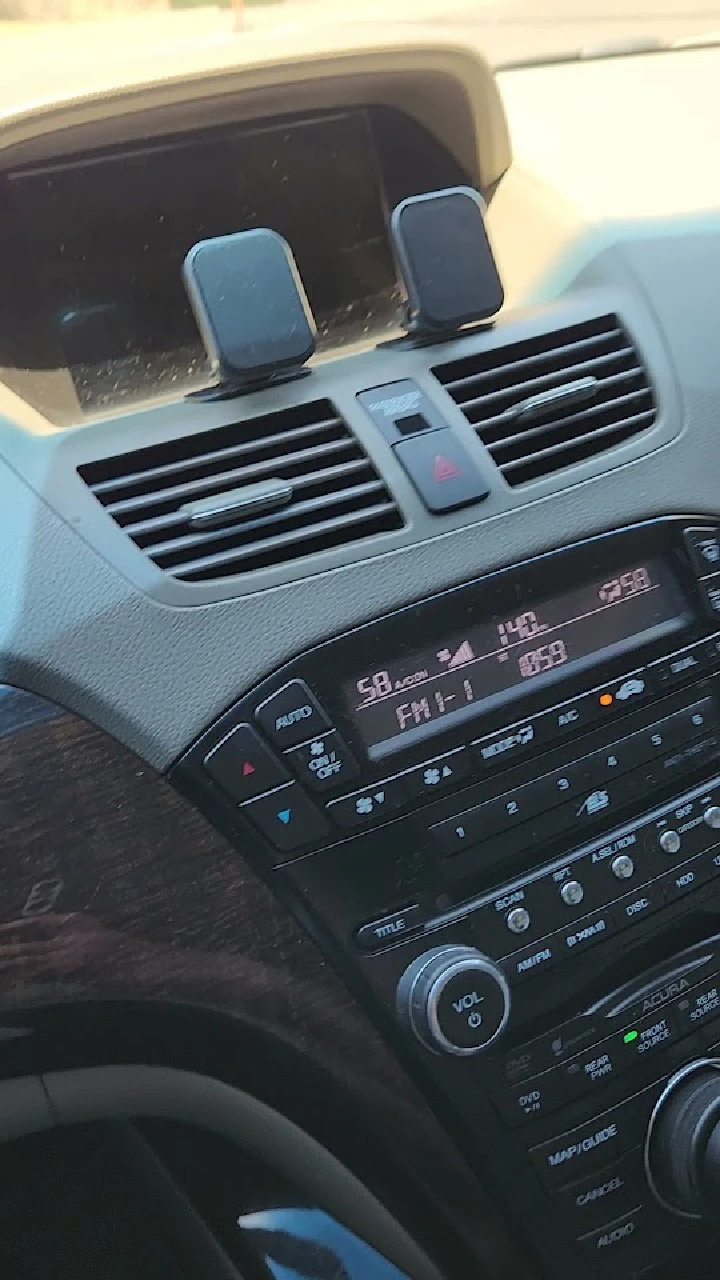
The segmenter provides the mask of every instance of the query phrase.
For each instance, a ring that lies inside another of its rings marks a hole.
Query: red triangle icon
[[[461,476],[461,472],[460,468],[448,458],[443,455],[439,454],[435,456],[433,467],[433,478],[435,482],[440,482]]]
[[[247,777],[252,776],[256,770],[254,765],[250,761],[245,761],[242,766],[242,776]]]

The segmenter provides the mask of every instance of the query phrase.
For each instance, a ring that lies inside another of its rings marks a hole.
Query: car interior
[[[0,844],[0,1233],[3,1280],[670,1280],[717,1276],[720,1214],[720,330],[718,180],[713,166],[719,54],[712,44],[491,68],[477,41],[452,26],[326,23],[282,41],[270,29],[94,67],[0,111]]]

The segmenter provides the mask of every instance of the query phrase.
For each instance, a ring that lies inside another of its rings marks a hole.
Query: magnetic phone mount
[[[184,284],[217,381],[214,386],[193,394],[195,398],[225,398],[276,382],[304,376],[303,366],[315,350],[316,326],[289,244],[277,233],[264,227],[197,242],[186,256],[183,266]]]
[[[448,337],[467,324],[487,321],[499,311],[504,299],[503,288],[485,227],[484,202],[478,192],[468,187],[455,187],[406,199],[397,206],[391,215],[391,236],[396,257],[408,297],[406,327],[411,334],[430,341]]]

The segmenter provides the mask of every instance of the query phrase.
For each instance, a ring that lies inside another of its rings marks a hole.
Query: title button
[[[255,711],[255,719],[266,734],[279,748],[286,749],[309,739],[331,725],[329,720],[304,681],[298,679],[291,681],[259,705]]]

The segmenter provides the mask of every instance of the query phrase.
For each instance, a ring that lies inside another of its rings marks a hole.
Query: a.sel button
[[[315,791],[323,791],[341,786],[357,775],[359,771],[357,763],[337,731],[333,730],[317,737],[288,753],[287,757],[302,782]]]
[[[402,782],[398,779],[388,779],[364,790],[328,803],[326,807],[327,813],[340,825],[347,828],[362,826],[380,821],[391,812],[404,803],[407,797]]]
[[[255,718],[268,737],[280,748],[287,749],[329,727],[330,722],[303,680],[293,680],[260,704],[255,711]]]
[[[297,783],[291,782],[271,793],[249,802],[241,807],[241,811],[282,853],[291,853],[304,846],[321,842],[328,835],[329,827],[322,813],[318,811]]]
[[[582,1125],[534,1148],[530,1155],[544,1182],[552,1188],[573,1183],[605,1165],[639,1144],[643,1137],[658,1090],[653,1088],[633,1097],[601,1115],[593,1117]]]
[[[387,945],[411,932],[423,923],[419,904],[413,904],[379,919],[367,923],[358,928],[355,935],[355,941],[361,949],[371,951]]]
[[[242,803],[281,784],[289,778],[288,772],[274,757],[249,725],[238,725],[205,758],[204,765],[215,781],[238,803]]]

